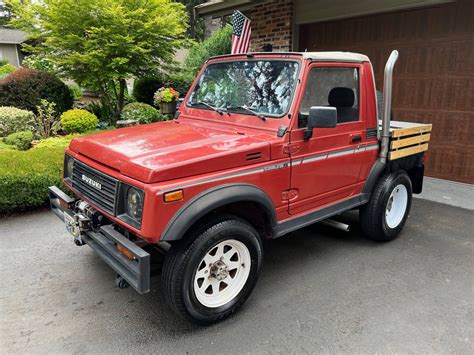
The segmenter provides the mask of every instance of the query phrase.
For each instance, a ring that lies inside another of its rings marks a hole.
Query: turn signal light
[[[184,194],[183,190],[176,190],[178,191],[169,192],[164,194],[164,201],[167,202],[172,202],[182,200],[184,196]]]
[[[71,209],[71,205],[62,199],[60,198],[58,199],[57,199],[59,203],[60,206],[64,209]]]
[[[122,254],[130,260],[134,260],[135,258],[135,256],[130,252],[122,246],[120,244],[116,244],[116,247],[121,254]]]

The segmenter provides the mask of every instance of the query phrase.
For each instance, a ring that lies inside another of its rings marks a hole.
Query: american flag
[[[235,11],[233,14],[233,30],[232,39],[231,54],[247,53],[249,49],[251,32],[250,20],[246,17],[239,11]]]

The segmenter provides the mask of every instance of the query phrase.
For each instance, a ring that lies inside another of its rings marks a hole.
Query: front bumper
[[[48,187],[51,209],[63,222],[67,223],[68,229],[71,233],[71,221],[75,221],[77,230],[78,235],[75,239],[77,245],[87,244],[119,275],[129,283],[137,292],[142,294],[150,291],[150,254],[127,238],[125,235],[117,231],[112,224],[102,225],[97,228],[85,230],[84,226],[90,225],[83,215],[76,212],[74,207],[76,200],[65,193],[55,186]]]

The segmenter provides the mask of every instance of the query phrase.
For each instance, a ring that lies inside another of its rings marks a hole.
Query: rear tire
[[[383,242],[394,240],[400,233],[408,217],[410,211],[412,199],[412,187],[410,179],[405,171],[399,171],[381,176],[374,189],[369,202],[360,209],[360,222],[363,233],[371,240]]]
[[[261,241],[257,232],[249,223],[233,215],[225,215],[216,218],[202,225],[184,239],[173,245],[166,257],[162,275],[163,285],[162,289],[169,305],[182,317],[194,323],[201,325],[207,325],[224,319],[239,309],[249,296],[257,282],[263,258],[263,250]]]

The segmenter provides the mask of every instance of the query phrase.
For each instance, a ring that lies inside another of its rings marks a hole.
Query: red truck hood
[[[69,146],[71,150],[101,163],[121,172],[125,175],[143,182],[151,183],[222,170],[263,161],[270,159],[270,150],[269,143],[257,138],[256,133],[239,133],[231,128],[227,130],[200,126],[189,123],[179,123],[175,121],[169,121],[108,131],[74,139]],[[255,160],[255,155],[246,156],[253,153],[260,153],[261,158]]]

